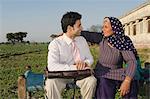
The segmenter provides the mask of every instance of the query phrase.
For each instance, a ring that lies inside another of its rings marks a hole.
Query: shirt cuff
[[[89,60],[84,60],[84,61],[87,65],[88,66],[89,66],[90,68],[91,64]]]
[[[70,65],[70,70],[77,70],[76,65]]]

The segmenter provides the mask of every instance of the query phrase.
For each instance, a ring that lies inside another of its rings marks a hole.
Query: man
[[[88,45],[86,41],[83,37],[80,36],[80,33],[82,29],[81,21],[81,17],[82,17],[79,13],[75,12],[66,12],[68,13],[64,14],[61,20],[61,24],[63,32],[63,35],[59,37],[54,39],[49,45],[48,50],[49,48],[48,55],[48,70],[51,71],[61,71],[80,70],[89,69],[91,65],[93,62],[93,58],[90,52]],[[54,79],[47,79],[45,88],[47,93],[46,94],[48,98],[49,99],[61,99],[61,95],[62,91],[65,87],[68,82],[72,80],[68,79],[62,78],[56,78]],[[85,99],[92,99],[93,96],[95,91],[96,83],[96,79],[94,76],[90,76],[76,82],[76,84],[80,87],[82,98]]]

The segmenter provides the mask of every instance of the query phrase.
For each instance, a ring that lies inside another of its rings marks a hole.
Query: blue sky
[[[105,16],[113,16],[118,17],[131,10],[135,8],[146,1],[147,0],[0,0],[0,42],[6,41],[6,34],[12,32],[28,32],[28,34],[26,40],[40,42],[50,41],[49,36],[52,34],[58,33],[62,32],[60,24],[60,22],[62,15],[68,11],[76,11],[82,14],[82,24],[85,31],[88,28],[92,25],[102,24],[102,21]]]

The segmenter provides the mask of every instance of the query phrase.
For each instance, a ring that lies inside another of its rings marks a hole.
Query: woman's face
[[[102,30],[104,34],[105,37],[107,37],[113,34],[113,32],[110,21],[108,18],[105,18],[103,24]]]

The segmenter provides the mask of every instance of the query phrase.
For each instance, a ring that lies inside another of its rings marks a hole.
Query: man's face
[[[81,20],[77,20],[73,27],[72,32],[74,36],[79,36],[82,30],[83,29],[81,24]]]

